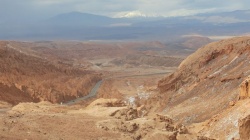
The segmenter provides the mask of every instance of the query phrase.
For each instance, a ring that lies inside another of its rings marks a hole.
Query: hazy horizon
[[[1,0],[0,5],[0,39],[7,40],[49,40],[53,39],[82,40],[166,40],[172,40],[187,34],[196,34],[214,36],[220,35],[225,36],[233,36],[249,33],[250,11],[248,6],[250,2],[246,0],[229,0],[226,2],[221,1],[193,0],[178,0],[174,1],[156,0],[130,0],[126,1],[116,0],[94,0],[90,1],[82,0],[27,0],[23,1],[17,0]],[[160,17],[158,18],[119,18],[120,17]],[[70,12],[90,13],[95,15],[73,13]],[[243,11],[231,12],[237,10]],[[166,17],[174,17],[172,18],[164,18]],[[105,18],[107,17],[114,17],[112,18]]]
[[[221,12],[239,10],[244,10],[249,9],[248,5],[250,4],[250,1],[244,0],[235,1],[235,0],[222,1],[218,1],[212,0],[213,1],[203,0],[178,0],[174,1],[164,0],[150,0],[146,1],[140,0],[130,0],[126,1],[116,0],[107,0],[109,1],[95,0],[90,1],[82,0],[27,0],[23,1],[17,0],[2,0],[0,3],[0,23],[9,20],[19,20],[26,19],[24,20],[45,19],[60,14],[74,11],[86,13],[90,13],[100,15],[111,17],[132,16],[182,16],[210,12]]]

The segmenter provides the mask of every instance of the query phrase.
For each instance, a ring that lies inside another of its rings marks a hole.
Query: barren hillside
[[[238,37],[240,38],[235,38],[212,43],[201,48],[191,55],[181,63],[177,71],[169,76],[159,81],[158,86],[161,93],[161,98],[164,98],[165,105],[161,108],[167,113],[173,115],[177,119],[179,119],[187,123],[204,121],[205,120],[227,108],[230,101],[236,101],[238,98],[239,90],[238,88],[241,82],[250,74],[249,68],[250,41],[250,37]]]
[[[127,55],[126,57],[118,59],[113,60],[112,63],[118,65],[123,65],[128,64],[134,66],[144,65],[153,66],[158,66],[171,67],[175,67],[179,65],[182,61],[183,60],[182,58],[174,57],[159,56],[155,55],[151,55],[147,54],[147,55],[138,54],[136,55]]]
[[[50,101],[54,103],[64,102],[71,99],[88,94],[88,93],[91,88],[100,78],[98,75],[93,72],[87,71],[78,70],[68,67],[64,65],[55,65],[49,61],[36,56],[29,52],[29,53],[12,46],[10,42],[2,41],[0,45],[0,71],[1,75],[0,80],[0,97],[2,101],[6,101],[13,104],[17,104],[18,102],[29,101],[35,101],[35,102],[43,100]]]
[[[190,36],[185,36],[183,37],[181,42],[183,47],[191,49],[195,49],[196,50],[205,45],[212,42],[212,40],[210,38],[197,35],[188,35]]]

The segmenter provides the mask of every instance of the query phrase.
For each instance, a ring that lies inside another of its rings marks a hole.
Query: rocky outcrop
[[[103,129],[107,131],[113,131],[123,133],[125,137],[125,139],[133,139],[138,140],[142,139],[149,140],[156,139],[177,140],[191,140],[195,138],[196,136],[190,133],[186,127],[182,124],[175,123],[172,119],[167,116],[157,114],[155,118],[139,118],[136,116],[136,112],[135,108],[134,110],[130,108],[131,109],[123,109],[119,111],[115,111],[112,115],[115,119],[112,119],[101,121],[97,123],[97,127]],[[124,119],[125,116],[130,118]]]
[[[250,86],[249,88],[250,84],[250,77],[246,77],[248,78],[242,82],[240,86],[240,90],[239,99],[244,99],[250,97]]]
[[[138,118],[138,113],[136,109],[130,108],[126,108],[124,109],[118,110],[111,114],[110,115],[110,116],[114,116],[115,118],[120,119],[126,121],[132,120]]]
[[[164,78],[158,82],[158,89],[160,94],[150,101],[159,111],[164,111],[184,123],[200,122],[206,120],[219,113],[230,105],[227,104],[231,101],[236,101],[239,93],[239,86],[242,82],[250,73],[250,67],[249,63],[250,59],[249,55],[250,53],[250,37],[238,37],[211,43],[199,49],[194,53],[188,57],[181,63],[176,72]],[[248,86],[248,82],[243,82],[241,90],[242,90],[240,98],[244,98],[249,96]],[[155,104],[156,101],[159,105],[158,108]]]
[[[249,140],[250,138],[250,115],[248,115],[248,116],[240,120],[239,121],[239,129],[240,139],[243,140]]]

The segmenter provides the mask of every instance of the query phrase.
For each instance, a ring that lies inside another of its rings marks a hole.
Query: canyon
[[[131,42],[113,41],[39,41],[35,42],[7,41],[0,41],[0,128],[0,139],[96,139],[100,140],[111,139],[143,139],[147,140],[156,139],[183,140],[214,140],[234,139],[249,140],[249,130],[250,100],[249,87],[250,37],[242,36],[213,42],[209,38],[189,37],[179,42],[182,46],[177,49],[171,45],[156,41],[141,42],[137,41]]]

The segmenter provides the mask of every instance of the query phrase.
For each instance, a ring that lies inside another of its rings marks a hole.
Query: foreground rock
[[[156,116],[152,118],[150,117],[145,117],[141,118],[136,114],[138,113],[136,109],[131,108],[127,107],[129,108],[123,108],[112,113],[111,115],[113,118],[107,120],[101,121],[97,123],[97,127],[105,130],[108,131],[121,133],[124,137],[126,139],[135,139],[137,140],[142,139],[149,140],[156,139],[177,140],[190,140],[196,138],[196,135],[189,133],[188,129],[183,125],[182,124],[174,123],[174,121],[170,118],[166,116],[158,114],[156,114]]]

